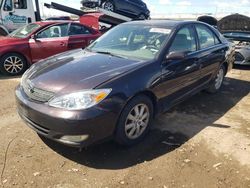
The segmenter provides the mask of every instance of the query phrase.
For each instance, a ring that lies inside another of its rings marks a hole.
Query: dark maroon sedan
[[[141,21],[122,24],[110,30],[84,50],[77,50],[64,53],[45,60],[38,64],[34,64],[22,77],[21,85],[17,87],[16,92],[18,111],[24,121],[39,134],[56,141],[73,146],[83,147],[108,137],[112,137],[119,143],[125,145],[131,145],[140,141],[149,130],[154,116],[158,113],[164,112],[179,102],[202,90],[214,93],[220,90],[225,74],[231,69],[234,58],[234,52],[229,43],[213,28],[203,23],[198,22],[158,21]]]
[[[41,22],[33,23],[18,29],[9,35],[5,37],[0,37],[0,70],[3,74],[15,76],[21,74],[32,64],[40,60],[51,56],[60,53],[70,50],[78,48],[83,48],[87,46],[91,41],[97,38],[101,35],[100,32],[79,23],[71,21],[47,21],[45,22]]]

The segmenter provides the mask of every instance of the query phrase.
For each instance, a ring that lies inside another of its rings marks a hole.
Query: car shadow
[[[14,79],[21,78],[20,74],[19,76],[7,76],[0,73],[0,80],[7,80]]]
[[[217,128],[226,129],[231,127],[227,125],[216,124],[215,122],[219,119],[247,95],[249,94],[250,88],[250,82],[230,78],[226,78],[221,92],[212,95],[205,92],[201,92],[175,107],[166,113],[158,116],[154,122],[153,128],[143,141],[137,145],[130,147],[122,147],[116,144],[112,141],[105,142],[82,150],[81,152],[74,148],[67,147],[44,138],[43,141],[52,149],[61,155],[77,163],[98,169],[122,169],[142,163],[146,161],[150,161],[156,158],[166,154],[182,146],[186,142],[208,126],[217,127]]]

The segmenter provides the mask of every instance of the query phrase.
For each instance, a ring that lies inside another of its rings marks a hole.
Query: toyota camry
[[[16,89],[16,95],[18,110],[21,117],[27,124],[31,128],[41,135],[58,142],[72,146],[84,147],[107,138],[112,138],[121,145],[132,145],[141,141],[150,129],[153,120],[156,115],[167,110],[176,104],[202,90],[215,93],[220,90],[225,75],[231,69],[234,58],[234,50],[227,41],[216,29],[204,23],[193,21],[163,21],[152,20],[150,21],[138,21],[125,23],[115,27],[96,40],[88,47],[83,50],[79,49],[67,52],[51,57],[31,66],[22,77],[21,83]]]

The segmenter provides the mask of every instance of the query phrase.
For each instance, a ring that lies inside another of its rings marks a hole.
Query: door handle
[[[196,67],[197,67],[197,65],[199,64],[195,63],[191,65],[186,67],[185,70],[186,71],[190,70]]]

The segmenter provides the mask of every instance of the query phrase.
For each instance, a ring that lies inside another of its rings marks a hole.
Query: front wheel
[[[208,89],[205,90],[210,93],[215,93],[219,91],[221,89],[223,82],[226,72],[225,66],[224,65],[220,65],[222,66],[220,67],[215,78],[211,84]]]
[[[150,99],[143,95],[141,95],[134,98],[127,104],[122,113],[118,121],[118,122],[115,134],[115,141],[122,145],[127,145],[127,146],[135,144],[141,141],[148,131],[150,127],[153,117],[153,105]]]
[[[16,53],[9,53],[1,57],[0,62],[0,70],[3,74],[13,76],[19,75],[23,73],[24,73],[28,66],[27,67],[27,62],[25,58],[22,56]]]

